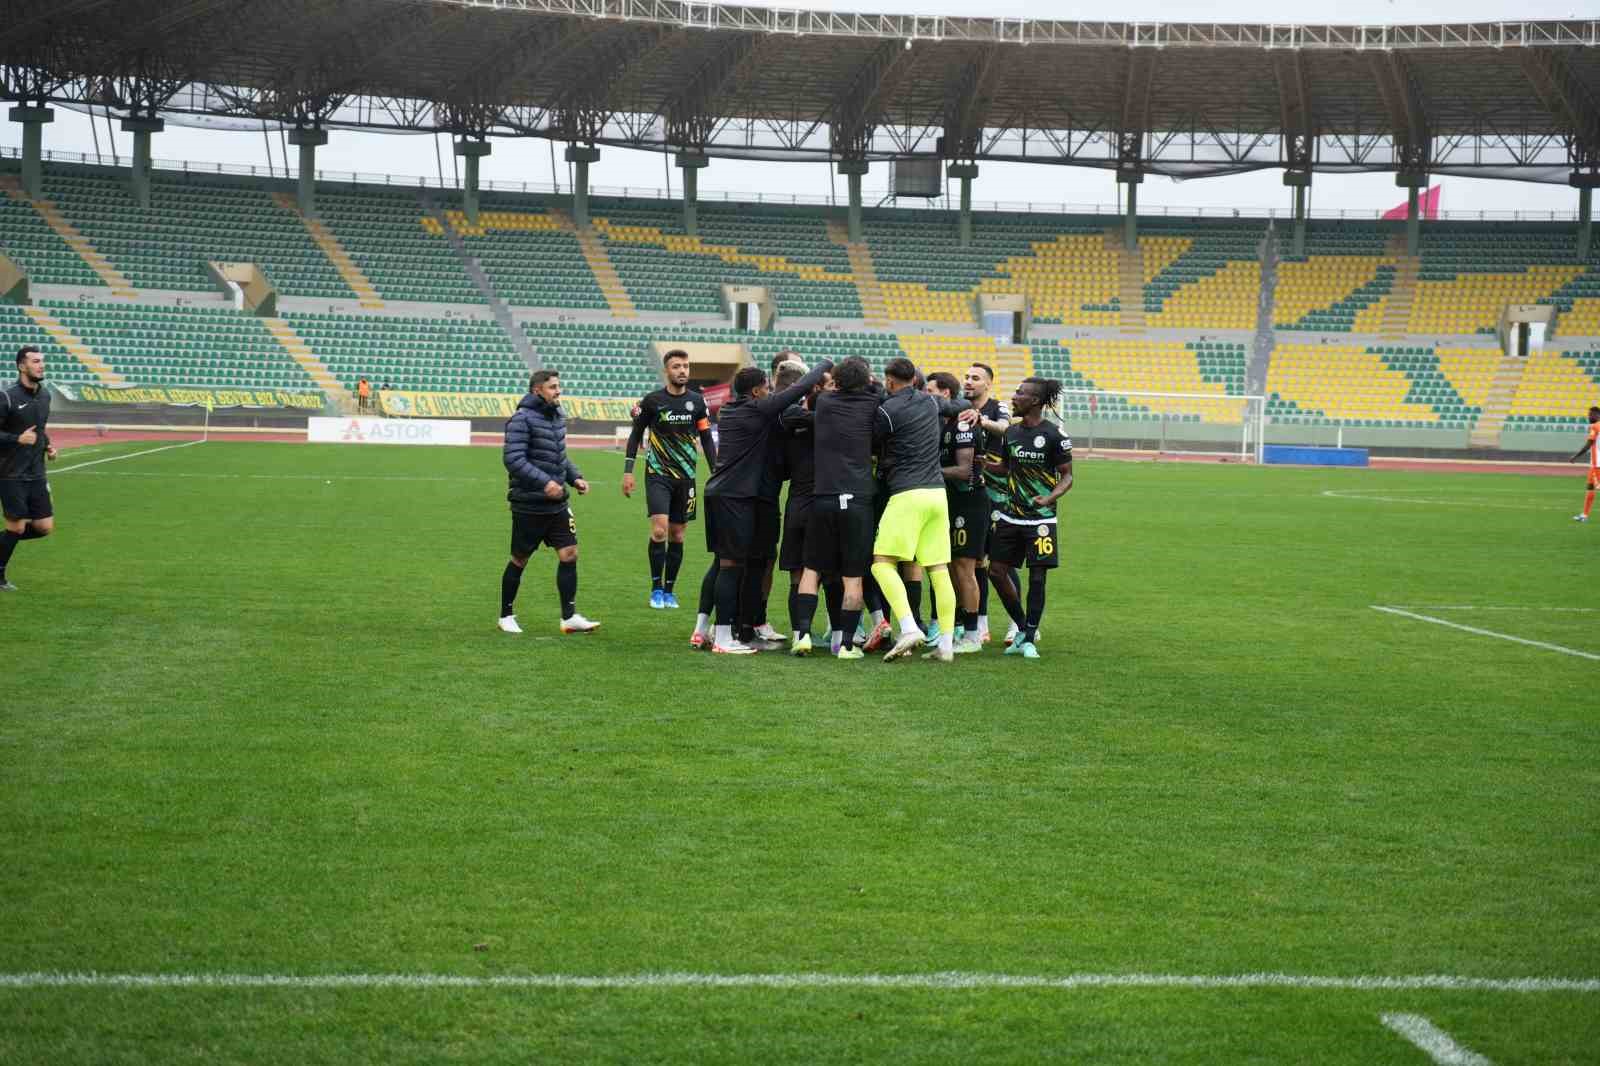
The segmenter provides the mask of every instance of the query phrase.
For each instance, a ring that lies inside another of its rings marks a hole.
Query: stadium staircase
[[[273,192],[272,200],[299,220],[312,240],[328,259],[358,299],[361,307],[367,309],[382,309],[384,305],[373,283],[353,260],[335,235],[319,220],[302,215],[294,198],[285,192]]]
[[[453,220],[436,203],[429,201],[426,205],[430,216],[439,226],[442,233],[460,260],[466,273],[486,300],[496,321],[531,372],[539,363],[525,333],[517,327],[509,306],[499,295],[492,280],[484,270],[478,258],[471,254],[462,238],[459,224],[465,224],[465,217]]]
[[[356,398],[332,373],[290,323],[282,318],[262,318],[262,323],[291,359],[302,368],[314,383],[324,392],[335,410],[346,413],[354,413],[357,407]]]
[[[845,249],[858,292],[864,321],[868,327],[885,328],[890,324],[890,315],[869,246],[865,243],[850,241],[847,224],[831,217],[826,223],[829,240]]]
[[[92,271],[115,297],[131,298],[136,295],[131,282],[103,255],[99,253],[85,235],[63,217],[55,205],[47,199],[29,197],[22,188],[18,179],[11,175],[0,175],[0,186],[9,198],[29,206]]]
[[[1105,235],[1107,249],[1117,254],[1118,274],[1119,325],[1123,333],[1142,333],[1146,327],[1144,288],[1146,280],[1143,241],[1135,251],[1126,249],[1123,228],[1114,226],[1106,228]]]
[[[1421,262],[1419,258],[1406,254],[1406,238],[1404,234],[1396,234],[1390,238],[1388,251],[1395,264],[1392,284],[1384,309],[1380,332],[1386,340],[1404,340],[1407,334],[1416,299]]]
[[[597,235],[592,224],[580,226],[565,211],[552,207],[547,212],[561,229],[574,236],[601,292],[612,314],[620,318],[637,318],[637,309],[611,260],[604,243]]]
[[[1258,250],[1260,261],[1260,291],[1257,309],[1257,319],[1250,357],[1245,376],[1245,390],[1251,394],[1262,394],[1269,371],[1271,355],[1276,343],[1274,321],[1277,298],[1276,292],[1279,260],[1275,227],[1270,226]]]
[[[1472,431],[1470,443],[1473,448],[1494,448],[1499,446],[1501,432],[1511,412],[1530,360],[1522,357],[1502,356],[1483,404],[1483,411]]]
[[[111,387],[127,386],[128,381],[93,353],[89,345],[75,334],[48,311],[38,306],[26,306],[21,309],[26,316],[58,345],[92,373],[97,383]]]

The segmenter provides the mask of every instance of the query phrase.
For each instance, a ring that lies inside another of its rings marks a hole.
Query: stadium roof
[[[829,13],[667,0],[12,0],[0,43],[0,93],[12,100],[59,103],[249,128],[278,123],[483,136],[534,136],[583,143],[766,159],[988,159],[1112,168],[1191,177],[1263,168],[1451,173],[1563,182],[1600,164],[1600,20],[1368,26],[1125,23]]]

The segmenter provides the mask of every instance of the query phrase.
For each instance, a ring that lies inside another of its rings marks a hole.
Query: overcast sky
[[[993,0],[831,2],[799,0],[774,7],[947,15],[1144,21],[1283,21],[1283,4],[1255,1],[1123,0],[1113,6]],[[1351,23],[1488,21],[1579,17],[1579,0],[1523,0],[1515,5],[1481,0],[1343,0],[1337,6],[1293,8],[1298,21]],[[983,163],[974,190],[975,200],[1115,205],[1116,189],[1110,173],[1070,167]],[[329,144],[318,152],[318,169],[407,176],[438,175],[435,139],[428,136],[365,134],[333,130]],[[1250,208],[1287,207],[1289,195],[1277,169],[1245,175],[1180,182],[1151,175],[1140,191],[1140,208],[1208,206]],[[822,163],[784,164],[715,160],[700,176],[702,193],[726,190],[828,196],[835,186],[842,198],[844,184]],[[1566,187],[1442,177],[1444,211],[1575,211],[1577,194]],[[154,139],[156,159],[266,166],[269,149],[261,134],[170,127]],[[1390,174],[1346,176],[1318,175],[1313,192],[1314,209],[1382,210],[1404,199]],[[103,114],[94,125],[83,115],[57,107],[56,120],[45,132],[46,149],[102,154],[109,163],[114,150],[126,164],[131,137],[105,125]],[[608,148],[590,173],[594,186],[661,188],[670,180],[676,192],[680,173],[665,173],[662,155]],[[501,140],[483,165],[484,180],[549,182],[553,179],[548,142]],[[887,165],[876,164],[866,180],[869,202],[876,202],[887,184]],[[0,145],[20,147],[20,126],[0,122]],[[446,180],[453,180],[449,141],[438,139]],[[271,137],[271,162],[283,168],[280,138]],[[557,176],[565,186],[568,173],[557,148]]]

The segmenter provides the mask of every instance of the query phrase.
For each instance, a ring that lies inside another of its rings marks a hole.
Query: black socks
[[[508,562],[502,576],[502,587],[500,617],[507,617],[514,614],[514,602],[517,596],[524,570],[513,562]]]
[[[921,581],[903,580],[912,618],[918,629],[925,632],[926,628],[923,623],[921,613],[923,583]]]
[[[1026,631],[1025,641],[1031,643],[1035,641],[1045,605],[1048,570],[1041,568],[1032,568],[1029,575],[1026,619],[1022,626]]]
[[[794,633],[804,638],[810,634],[819,598],[815,593],[807,594],[797,592],[792,595],[791,624]]]
[[[648,555],[651,575],[652,589],[663,589],[663,576],[666,562],[667,546],[665,542],[659,542],[652,539],[648,543]]]
[[[683,560],[684,547],[682,542],[669,542],[666,547],[664,582],[663,586],[666,592],[673,592],[675,583]]]
[[[578,582],[577,575],[577,562],[558,562],[556,580],[558,594],[561,606],[561,616],[563,620],[570,618],[575,612],[575,602]]]

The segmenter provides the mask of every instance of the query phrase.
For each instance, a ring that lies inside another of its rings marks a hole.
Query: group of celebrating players
[[[696,487],[697,451],[704,451],[710,469],[703,518],[711,564],[704,576],[691,647],[734,656],[784,649],[786,638],[767,621],[766,607],[775,568],[790,575],[788,652],[809,656],[819,599],[826,603],[832,655],[849,660],[883,649],[886,662],[918,652],[937,662],[980,650],[988,640],[987,603],[990,585],[1012,619],[1005,652],[1035,660],[1048,571],[1058,565],[1057,503],[1072,486],[1072,442],[1043,416],[1060,395],[1060,382],[1030,377],[1019,384],[1009,406],[991,396],[993,368],[975,363],[960,382],[949,372],[923,376],[907,358],[891,359],[880,383],[860,357],[806,367],[794,353],[780,353],[769,372],[752,366],[737,372],[713,437],[707,400],[691,386],[688,353],[675,349],[664,356],[665,385],[636,405],[621,490],[630,497],[638,487],[634,471],[640,445],[645,445],[645,497],[650,523],[651,608],[674,609],[686,527],[700,515]],[[572,572],[562,588],[563,632],[583,632],[597,626],[574,612],[576,538],[563,484],[588,491],[563,449],[534,476],[545,487],[532,504],[543,516],[514,515],[512,558],[503,588],[500,628],[519,632],[512,610],[521,568],[538,543],[549,543]],[[506,456],[516,513],[520,464],[529,453],[529,441],[558,427],[559,377],[546,370],[508,426]],[[921,613],[923,581],[931,587],[934,618],[925,626]],[[1017,574],[1030,573],[1025,606]]]

